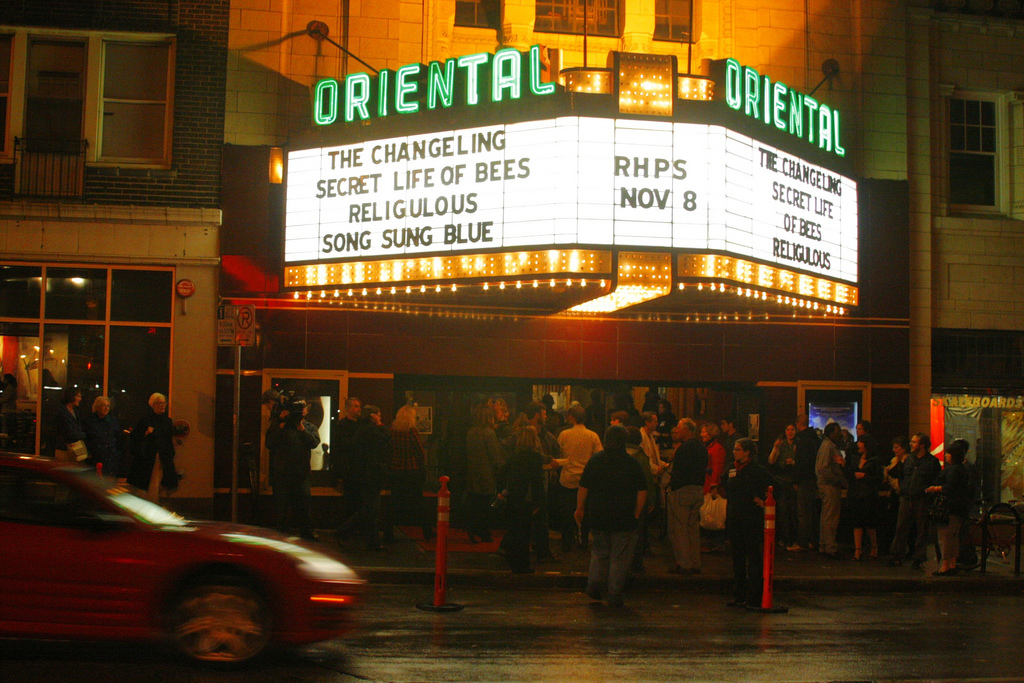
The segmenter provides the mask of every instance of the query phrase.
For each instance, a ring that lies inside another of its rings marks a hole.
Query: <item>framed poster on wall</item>
[[[416,422],[415,426],[418,432],[422,435],[428,435],[432,433],[432,407],[428,406],[416,406]]]

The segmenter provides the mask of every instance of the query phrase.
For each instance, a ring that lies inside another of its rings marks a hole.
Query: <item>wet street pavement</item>
[[[213,672],[188,666],[160,648],[108,643],[93,645],[0,641],[0,679],[6,683],[26,681],[302,681],[656,681],[698,680],[747,681],[1023,680],[1024,629],[1020,627],[1021,596],[879,593],[856,595],[787,594],[782,601],[791,611],[783,615],[752,614],[725,606],[726,597],[667,590],[631,594],[624,610],[594,605],[581,593],[572,591],[465,588],[450,591],[447,601],[465,605],[460,613],[438,614],[417,610],[415,604],[431,599],[428,586],[372,586],[360,611],[360,627],[346,639],[272,656],[241,671]]]

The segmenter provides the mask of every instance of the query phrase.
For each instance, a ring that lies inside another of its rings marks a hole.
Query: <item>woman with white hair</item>
[[[111,404],[110,399],[105,396],[97,396],[93,402],[91,413],[84,420],[85,439],[91,462],[102,464],[104,474],[115,478],[119,476],[122,450],[121,431],[119,423],[115,417],[110,414]]]
[[[181,477],[175,467],[174,461],[173,424],[167,413],[167,399],[162,393],[153,393],[149,400],[149,410],[139,421],[131,434],[131,445],[132,459],[127,478],[129,484],[145,492],[148,499],[154,502],[159,501],[159,494],[169,495],[176,491]]]

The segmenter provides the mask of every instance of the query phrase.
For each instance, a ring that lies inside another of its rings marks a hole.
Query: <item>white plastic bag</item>
[[[714,493],[709,493],[704,496],[704,501],[700,509],[700,524],[701,528],[711,531],[720,531],[725,529],[726,513],[726,509],[727,503],[726,499]]]

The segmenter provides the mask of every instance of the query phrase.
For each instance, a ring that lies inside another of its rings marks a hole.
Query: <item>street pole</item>
[[[231,523],[237,523],[238,466],[239,456],[239,430],[240,396],[241,354],[241,345],[235,343],[234,351],[233,397],[232,434],[231,499]]]

